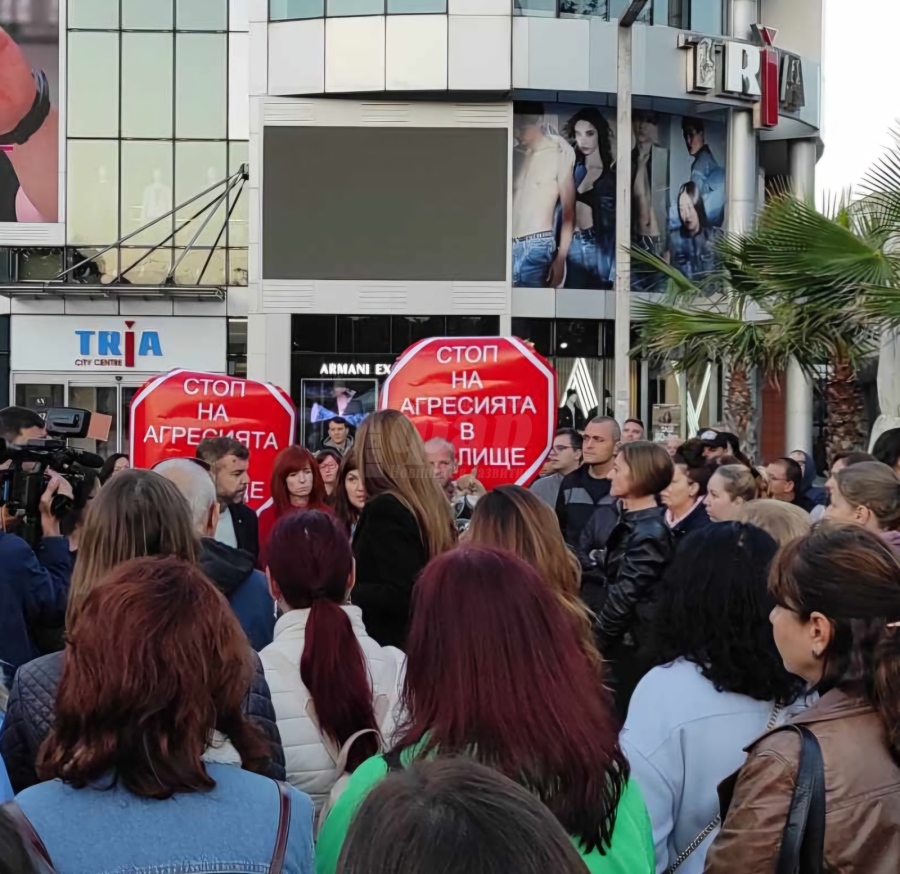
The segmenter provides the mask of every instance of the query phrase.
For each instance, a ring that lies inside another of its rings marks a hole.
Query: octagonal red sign
[[[245,444],[250,450],[250,483],[244,503],[258,512],[270,502],[270,479],[275,459],[280,451],[293,443],[296,425],[295,408],[289,396],[277,386],[218,374],[173,370],[146,383],[135,396],[130,406],[131,464],[137,468],[148,468],[168,458],[194,457],[199,444],[204,438],[226,436]]]
[[[429,338],[410,347],[396,362],[382,390],[381,409],[396,409],[410,417],[425,441],[439,436],[453,443],[461,475],[477,467],[478,478],[488,489],[507,484],[526,485],[536,477],[552,445],[557,417],[556,374],[548,362],[520,339],[506,337]]]

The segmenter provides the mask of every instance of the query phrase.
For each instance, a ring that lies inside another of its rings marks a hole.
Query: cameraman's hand
[[[71,485],[62,476],[50,470],[49,474],[50,479],[40,501],[40,509],[42,529],[44,537],[60,536],[59,520],[53,516],[51,508],[53,498],[57,493],[72,500],[74,496]]]

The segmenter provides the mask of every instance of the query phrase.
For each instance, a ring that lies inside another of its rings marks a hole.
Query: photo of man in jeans
[[[576,191],[573,172],[575,157],[572,147],[560,136],[548,135],[545,131],[543,109],[540,104],[517,104],[514,133],[516,141],[514,165],[513,213],[513,285],[517,287],[556,288],[561,286],[565,277],[566,258],[574,236]]]

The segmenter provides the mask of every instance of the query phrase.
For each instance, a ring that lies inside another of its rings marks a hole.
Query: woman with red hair
[[[369,759],[355,771],[324,824],[317,845],[317,874],[334,874],[350,823],[363,798],[388,773],[425,758],[467,755],[524,786],[547,806],[572,839],[589,872],[609,874],[654,874],[655,860],[649,815],[618,742],[618,725],[611,695],[597,680],[597,667],[586,654],[567,606],[531,566],[506,551],[464,546],[430,561],[414,588],[412,618],[407,649],[408,660],[402,702],[406,715],[391,753]]]
[[[281,452],[276,459],[271,478],[271,502],[266,505],[259,514],[259,568],[265,569],[267,562],[267,544],[276,523],[283,516],[299,510],[320,510],[331,512],[326,504],[326,489],[314,455],[307,449],[298,445],[292,445]]]

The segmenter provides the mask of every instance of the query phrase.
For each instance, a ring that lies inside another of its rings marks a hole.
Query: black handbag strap
[[[285,857],[290,827],[292,805],[289,785],[282,781],[276,781],[279,793],[279,818],[277,828],[275,845],[269,867],[269,874],[281,874]]]
[[[401,751],[397,749],[393,749],[382,756],[388,767],[389,772],[395,772],[404,770],[401,758]]]
[[[787,821],[784,830],[775,874],[823,874],[823,864],[825,829],[825,792],[824,765],[820,745],[814,733],[804,725],[787,725],[782,729],[797,731],[802,741],[799,767]]]

